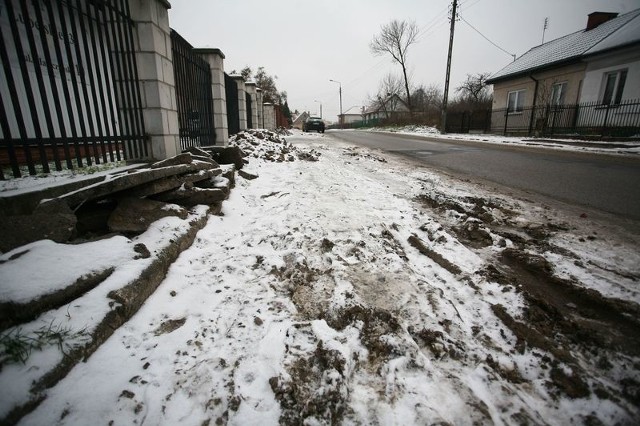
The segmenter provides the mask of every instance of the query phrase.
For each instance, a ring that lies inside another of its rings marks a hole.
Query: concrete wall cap
[[[226,58],[223,52],[218,48],[196,48],[192,49],[197,53],[200,54],[214,54],[219,56],[223,59],[227,59]]]

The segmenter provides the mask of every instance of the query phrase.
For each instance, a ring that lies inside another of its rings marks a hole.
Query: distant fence
[[[170,38],[171,38],[178,118],[180,143],[183,150],[191,147],[210,146],[215,144],[215,131],[213,119],[212,77],[209,64],[194,51],[193,46],[175,31],[171,30]]]
[[[525,108],[515,112],[504,109],[493,110],[491,114],[491,132],[504,134],[551,135],[573,134],[626,137],[635,135],[640,133],[640,100],[628,100],[618,104],[604,105],[598,102],[567,105],[545,105]]]
[[[39,167],[43,173],[50,173],[51,167],[61,171],[64,163],[68,169],[117,160],[144,159],[148,157],[134,50],[133,23],[130,18],[128,0],[85,1],[81,0],[35,0],[31,2],[14,0],[3,0],[0,4],[0,57],[3,72],[0,78],[0,180],[5,178],[3,168],[8,166],[15,178],[22,175],[20,167],[26,165],[29,174],[36,175]]]

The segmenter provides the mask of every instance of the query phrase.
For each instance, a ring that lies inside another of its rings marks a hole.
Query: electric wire
[[[503,52],[515,59],[516,55],[509,52],[498,45],[491,40],[487,37],[471,24],[461,16],[460,15],[460,19],[475,31],[486,40],[494,46]]]

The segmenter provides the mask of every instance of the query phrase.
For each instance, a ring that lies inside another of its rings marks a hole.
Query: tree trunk
[[[405,64],[401,63],[404,78],[406,94],[407,96],[407,103],[410,111],[412,111],[412,106],[410,96],[410,92],[409,88],[408,81]]]

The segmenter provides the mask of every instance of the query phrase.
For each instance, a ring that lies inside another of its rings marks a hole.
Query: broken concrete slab
[[[204,205],[211,205],[217,202],[223,201],[228,197],[228,193],[221,189],[211,188],[199,188],[192,185],[185,184],[178,189],[157,195],[153,197],[156,200],[175,203],[188,207],[190,207],[201,204]]]
[[[102,198],[116,192],[125,190],[169,176],[210,169],[211,164],[203,163],[189,163],[153,169],[142,169],[125,175],[121,175],[80,189],[76,191],[63,195],[53,200],[64,200],[70,208],[74,210],[82,204],[88,201]],[[47,204],[54,201],[50,200],[43,200],[41,204]]]
[[[58,242],[66,242],[75,235],[77,219],[75,215],[65,203],[57,202],[52,202],[45,206],[39,206],[33,214],[9,216],[3,217],[0,221],[0,235],[2,235],[2,239],[0,239],[0,252],[7,252],[13,249],[32,242],[44,239],[48,239]]]
[[[249,180],[253,180],[259,177],[259,175],[255,173],[253,173],[243,170],[238,170],[238,174],[245,179]]]
[[[36,318],[44,312],[61,307],[71,302],[81,295],[94,288],[108,278],[113,272],[115,268],[108,268],[101,271],[96,271],[88,275],[80,277],[71,285],[65,288],[43,296],[28,303],[24,303],[4,302],[0,303],[0,330],[4,330],[17,324],[28,322]]]
[[[211,179],[222,174],[222,170],[218,167],[200,171],[193,173],[188,173],[180,175],[174,175],[165,177],[145,184],[139,185],[133,188],[127,189],[114,194],[115,197],[125,196],[130,197],[146,197],[176,189],[186,183],[196,183]]]
[[[107,224],[109,229],[113,232],[142,232],[146,231],[149,225],[159,219],[170,216],[175,216],[185,220],[189,214],[184,208],[159,201],[137,198],[125,198],[118,201],[118,205],[109,218]]]
[[[231,146],[227,147],[207,147],[206,151],[211,153],[212,158],[219,164],[234,164],[237,170],[241,170],[244,165],[244,159],[245,155],[239,147],[235,146]]]

